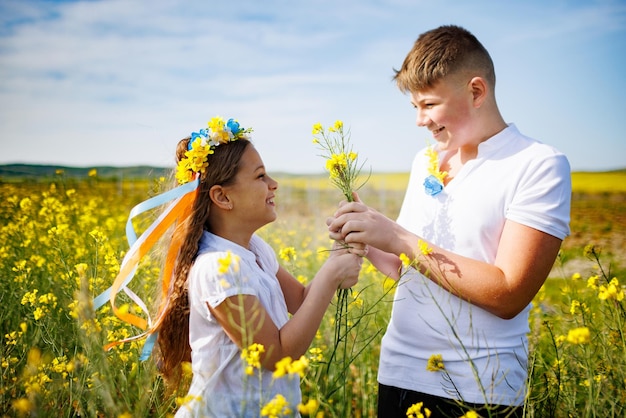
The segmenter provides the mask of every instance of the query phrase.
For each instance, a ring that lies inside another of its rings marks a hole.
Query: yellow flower
[[[480,414],[479,416],[478,413],[472,410],[473,411],[469,411],[466,413],[461,417],[459,418],[480,418]]]
[[[580,308],[580,302],[576,300],[573,300],[571,303],[570,308],[570,312],[571,314],[575,314],[576,310]]]
[[[595,255],[597,252],[594,244],[589,244],[584,247],[583,253],[585,257],[589,257]]]
[[[208,164],[207,156],[214,153],[209,144],[202,145],[202,141],[200,139],[196,139],[192,144],[192,148],[185,152],[186,162],[186,169],[191,170],[194,172],[204,172]]]
[[[239,269],[239,258],[237,255],[233,255],[230,251],[227,251],[226,255],[218,260],[218,274],[222,275],[228,272],[231,267],[236,273]]]
[[[297,254],[296,256],[296,251],[294,247],[286,247],[279,250],[279,257],[286,262],[288,262],[296,260]]]
[[[19,413],[21,415],[26,415],[30,413],[34,408],[34,405],[26,398],[21,398],[13,401],[12,404],[13,409]]]
[[[323,125],[322,127],[321,123],[315,123],[313,126],[312,130],[312,134],[315,135],[320,134],[323,130]]]
[[[319,362],[323,361],[324,358],[322,349],[317,347],[315,347],[309,350],[310,355],[309,359],[313,362]]]
[[[184,184],[191,181],[194,175],[192,171],[190,171],[189,159],[182,159],[177,166],[175,176],[179,184]]]
[[[297,374],[302,378],[305,374],[309,364],[308,360],[304,355],[299,358],[299,359],[292,362],[289,368],[289,373],[292,374]]]
[[[294,361],[291,357],[287,356],[277,362],[275,366],[275,371],[273,372],[273,376],[275,379],[280,378],[287,374],[299,374],[303,378],[308,367],[309,363],[305,356],[301,356],[300,359]]]
[[[624,298],[624,291],[620,288],[618,278],[613,278],[608,285],[601,285],[598,289],[598,295],[599,299],[603,300],[614,299],[621,302]]]
[[[278,418],[278,417],[291,414],[291,410],[287,401],[283,395],[277,394],[274,398],[265,405],[261,410],[261,416],[266,416],[270,418]]]
[[[399,257],[400,260],[404,268],[408,268],[411,265],[412,261],[406,254],[402,253],[401,253]]]
[[[252,368],[261,368],[260,358],[261,360],[261,354],[265,352],[265,348],[262,344],[254,343],[249,346],[249,347],[242,350],[241,358],[245,360],[248,366]]]
[[[419,239],[418,242],[418,247],[422,255],[427,255],[431,254],[433,250],[429,247],[428,243],[424,241],[421,239]]]
[[[445,367],[442,356],[441,354],[432,354],[428,360],[426,368],[427,371],[436,372],[441,370],[445,370]]]
[[[573,344],[585,344],[590,342],[590,330],[586,327],[580,327],[569,330],[567,337],[567,341]]]
[[[431,145],[426,150],[426,155],[429,159],[428,172],[435,177],[442,183],[448,173],[446,172],[441,172],[439,168],[439,158],[437,153]]]
[[[91,169],[88,173],[88,176],[91,177],[96,177],[97,175],[97,169],[93,168],[95,169]]]
[[[407,409],[406,416],[409,418],[426,418],[430,417],[431,413],[431,411],[427,408],[423,408],[423,404],[422,402],[418,402],[418,403],[412,405]]]
[[[290,365],[292,361],[291,357],[287,356],[278,361],[275,365],[275,370],[273,373],[273,377],[276,379],[282,377],[288,373],[288,370]]]
[[[335,178],[340,177],[345,170],[348,166],[347,158],[345,153],[341,153],[339,154],[332,154],[330,158],[326,162],[326,168],[330,173],[331,178]]]
[[[599,276],[595,275],[590,277],[589,278],[587,281],[587,287],[593,289],[597,289],[597,284],[599,280]]]
[[[299,404],[298,406],[298,410],[301,414],[306,415],[312,415],[316,412],[318,407],[318,403],[317,401],[313,399],[309,399],[307,403],[305,404]]]

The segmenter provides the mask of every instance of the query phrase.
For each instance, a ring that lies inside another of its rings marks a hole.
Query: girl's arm
[[[293,300],[288,301],[288,309],[297,305],[297,299],[302,300],[287,323],[279,329],[256,297],[249,295],[237,295],[228,298],[215,308],[208,307],[230,338],[242,349],[255,342],[263,345],[266,351],[261,355],[263,368],[274,370],[276,362],[288,356],[295,359],[304,354],[310,345],[320,325],[326,310],[338,288],[353,286],[357,281],[362,259],[345,251],[340,254],[333,254],[321,268],[309,286],[305,288],[285,270],[280,268],[278,274],[282,286],[286,285],[285,297]]]

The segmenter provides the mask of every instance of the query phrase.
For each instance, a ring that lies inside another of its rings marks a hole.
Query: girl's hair
[[[488,52],[475,36],[465,29],[455,25],[446,25],[426,32],[420,35],[405,59],[400,70],[395,70],[394,80],[403,93],[420,91],[426,88],[433,87],[436,82],[452,74],[467,73],[470,77],[479,76],[483,77],[493,90],[495,86],[495,72],[492,60]]]
[[[226,185],[232,183],[239,170],[239,166],[242,155],[250,143],[247,139],[241,139],[223,144],[214,148],[214,153],[208,156],[209,165],[201,175],[201,179],[191,213],[181,226],[185,234],[175,262],[168,298],[169,303],[158,331],[158,362],[160,371],[168,386],[172,389],[176,389],[180,383],[181,375],[181,363],[185,361],[191,361],[191,348],[189,344],[189,308],[187,278],[188,274],[197,254],[199,242],[204,230],[209,230],[208,219],[211,202],[209,192],[214,185]],[[181,140],[178,144],[176,152],[176,163],[184,158],[189,144],[190,136]]]

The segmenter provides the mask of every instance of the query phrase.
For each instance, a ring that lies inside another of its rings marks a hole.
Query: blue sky
[[[626,167],[626,3],[622,0],[572,1],[454,0],[330,0],[326,1],[248,0],[147,1],[129,0],[71,1],[0,0],[0,163],[47,163],[77,166],[150,164],[171,167],[177,140],[202,127],[214,115],[237,118],[244,126],[254,128],[253,140],[270,172],[310,173],[323,171],[323,162],[311,141],[311,126],[318,121],[327,126],[339,118],[351,129],[353,147],[374,171],[408,171],[414,153],[430,140],[427,130],[415,127],[415,114],[408,97],[399,92],[390,79],[419,34],[442,24],[457,24],[471,30],[490,51],[497,70],[496,96],[505,120],[515,123],[522,132],[554,146],[568,155],[573,170],[605,170]]]

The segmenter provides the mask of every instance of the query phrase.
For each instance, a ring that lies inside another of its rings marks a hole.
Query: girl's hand
[[[341,243],[335,243],[329,257],[321,268],[327,271],[327,276],[332,282],[332,287],[345,289],[353,286],[358,282],[358,278],[363,261],[362,257],[351,253],[349,248],[345,248]]]

